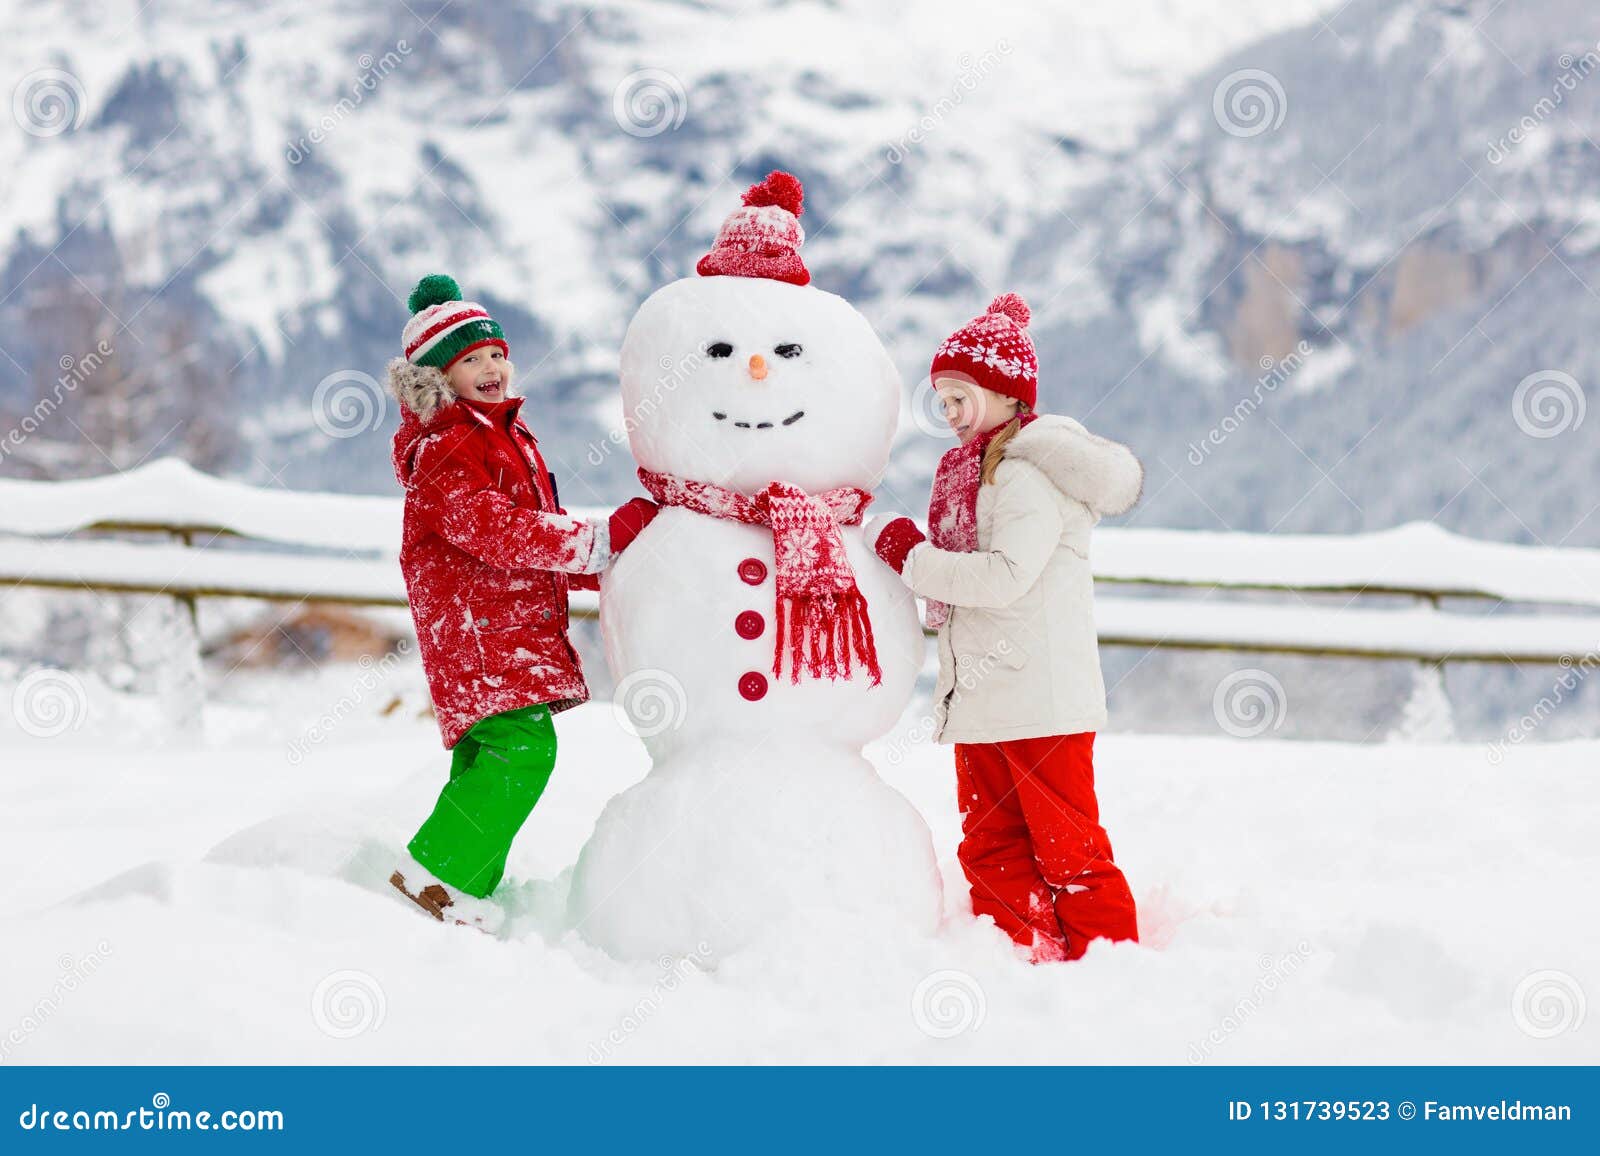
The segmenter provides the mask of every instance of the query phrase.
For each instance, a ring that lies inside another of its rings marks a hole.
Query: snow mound
[[[1140,905],[1142,943],[1096,943],[1079,963],[1030,967],[990,923],[971,918],[954,852],[959,830],[948,750],[916,742],[915,717],[867,752],[881,776],[926,818],[944,876],[946,917],[934,935],[837,913],[796,910],[726,957],[613,961],[565,924],[569,872],[607,801],[643,777],[648,759],[602,703],[560,715],[562,751],[552,786],[519,840],[499,900],[512,918],[500,939],[437,924],[381,890],[386,858],[428,810],[448,765],[428,724],[396,721],[380,734],[339,732],[291,767],[276,744],[150,751],[0,736],[0,868],[23,902],[6,919],[0,965],[0,1024],[19,1026],[6,1062],[608,1063],[705,1062],[1593,1063],[1600,1059],[1593,1023],[1580,1017],[1585,983],[1600,972],[1600,936],[1578,897],[1600,868],[1592,827],[1600,743],[1549,743],[1511,748],[1497,767],[1482,748],[1463,744],[1356,745],[1105,735],[1096,747],[1102,814]]]

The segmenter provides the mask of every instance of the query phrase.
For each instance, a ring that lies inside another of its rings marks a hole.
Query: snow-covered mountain
[[[806,180],[807,261],[818,285],[849,296],[884,334],[914,396],[934,343],[1003,288],[1024,292],[1034,307],[1045,403],[1135,445],[1150,469],[1140,525],[1352,531],[1426,518],[1485,538],[1595,545],[1597,425],[1583,417],[1600,365],[1589,339],[1600,319],[1600,13],[1580,0],[1252,0],[1074,4],[915,2],[642,3],[253,4],[62,0],[7,8],[0,42],[15,126],[0,142],[0,430],[49,401],[24,451],[0,453],[0,472],[97,473],[172,451],[256,482],[393,494],[386,444],[398,415],[379,384],[405,318],[403,296],[420,272],[450,270],[505,323],[540,435],[571,504],[601,504],[635,492],[614,373],[625,323],[652,288],[689,271],[744,186],[780,166]],[[1411,691],[1411,669],[1283,660],[1306,733],[1325,733],[1323,714],[1366,719],[1350,737],[1387,732]],[[1208,688],[1234,657],[1108,656],[1114,711],[1142,727],[1208,725],[1173,712],[1174,676]],[[1462,728],[1491,730],[1549,689],[1545,671],[1451,670]],[[884,504],[918,512],[941,441],[909,409]],[[103,398],[77,382],[98,340],[114,346],[119,387]],[[1592,730],[1593,710],[1566,711],[1573,734]]]
[[[1231,50],[1334,9],[1333,0],[1173,0],[1144,4],[844,0],[749,3],[508,4],[474,0],[399,6],[349,0],[331,5],[64,1],[11,8],[0,43],[18,131],[0,134],[0,347],[0,404],[18,410],[51,386],[60,357],[83,357],[81,326],[52,326],[62,300],[88,300],[121,356],[151,381],[164,375],[153,334],[180,328],[201,380],[183,402],[241,416],[244,441],[229,462],[234,473],[294,485],[390,492],[385,442],[396,413],[370,385],[397,344],[405,293],[420,272],[448,269],[503,319],[546,446],[563,462],[568,499],[606,501],[631,489],[631,470],[604,435],[622,421],[615,386],[616,351],[628,317],[652,288],[689,271],[744,186],[773,167],[791,168],[807,182],[808,261],[818,284],[855,300],[885,335],[910,383],[921,376],[933,343],[1029,266],[1018,254],[1055,240],[1065,207],[1092,203],[1126,172],[1148,122],[1196,73]],[[908,427],[904,493],[912,495],[941,444]],[[157,421],[146,441],[174,429],[161,451],[183,450],[181,422]],[[1060,277],[1027,276],[1030,291],[1049,297]]]
[[[1593,481],[1600,463],[1600,429],[1582,421],[1588,392],[1600,381],[1600,354],[1593,343],[1600,303],[1600,10],[1579,0],[1529,0],[1525,3],[1356,0],[1331,16],[1239,50],[1192,83],[1105,183],[1073,197],[1019,247],[1009,278],[1040,298],[1041,363],[1059,366],[1052,402],[1138,443],[1152,469],[1140,521],[1219,528],[1353,530],[1424,518],[1493,539],[1591,545],[1600,540]]]

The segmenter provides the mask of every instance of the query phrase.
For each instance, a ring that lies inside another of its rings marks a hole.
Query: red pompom
[[[986,312],[1003,314],[1009,317],[1020,327],[1024,328],[1028,325],[1031,315],[1029,308],[1021,296],[1009,292],[998,295],[989,305]]]
[[[743,197],[743,204],[754,207],[773,205],[780,207],[797,217],[802,214],[803,189],[800,180],[792,174],[779,170],[774,170],[761,182],[750,187]]]

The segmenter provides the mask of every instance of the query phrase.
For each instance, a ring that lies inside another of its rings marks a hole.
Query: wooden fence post
[[[1413,742],[1448,742],[1456,737],[1455,724],[1446,681],[1444,660],[1421,659],[1414,668],[1411,693],[1404,706],[1400,720],[1393,733],[1394,737]],[[1418,596],[1418,602],[1430,612],[1439,612],[1441,599],[1436,593]]]

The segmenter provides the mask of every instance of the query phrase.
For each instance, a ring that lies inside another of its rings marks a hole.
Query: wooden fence
[[[1569,663],[1600,654],[1600,550],[1544,548],[1476,541],[1424,523],[1366,535],[1273,535],[1106,527],[1095,534],[1096,618],[1103,645],[1451,662]],[[0,481],[0,585],[169,595],[193,608],[199,598],[223,597],[368,606],[405,606],[405,591],[396,559],[402,518],[399,499],[299,492],[250,486],[201,474],[177,459],[163,459],[124,474],[67,482]],[[574,616],[597,614],[595,594],[574,594]]]

